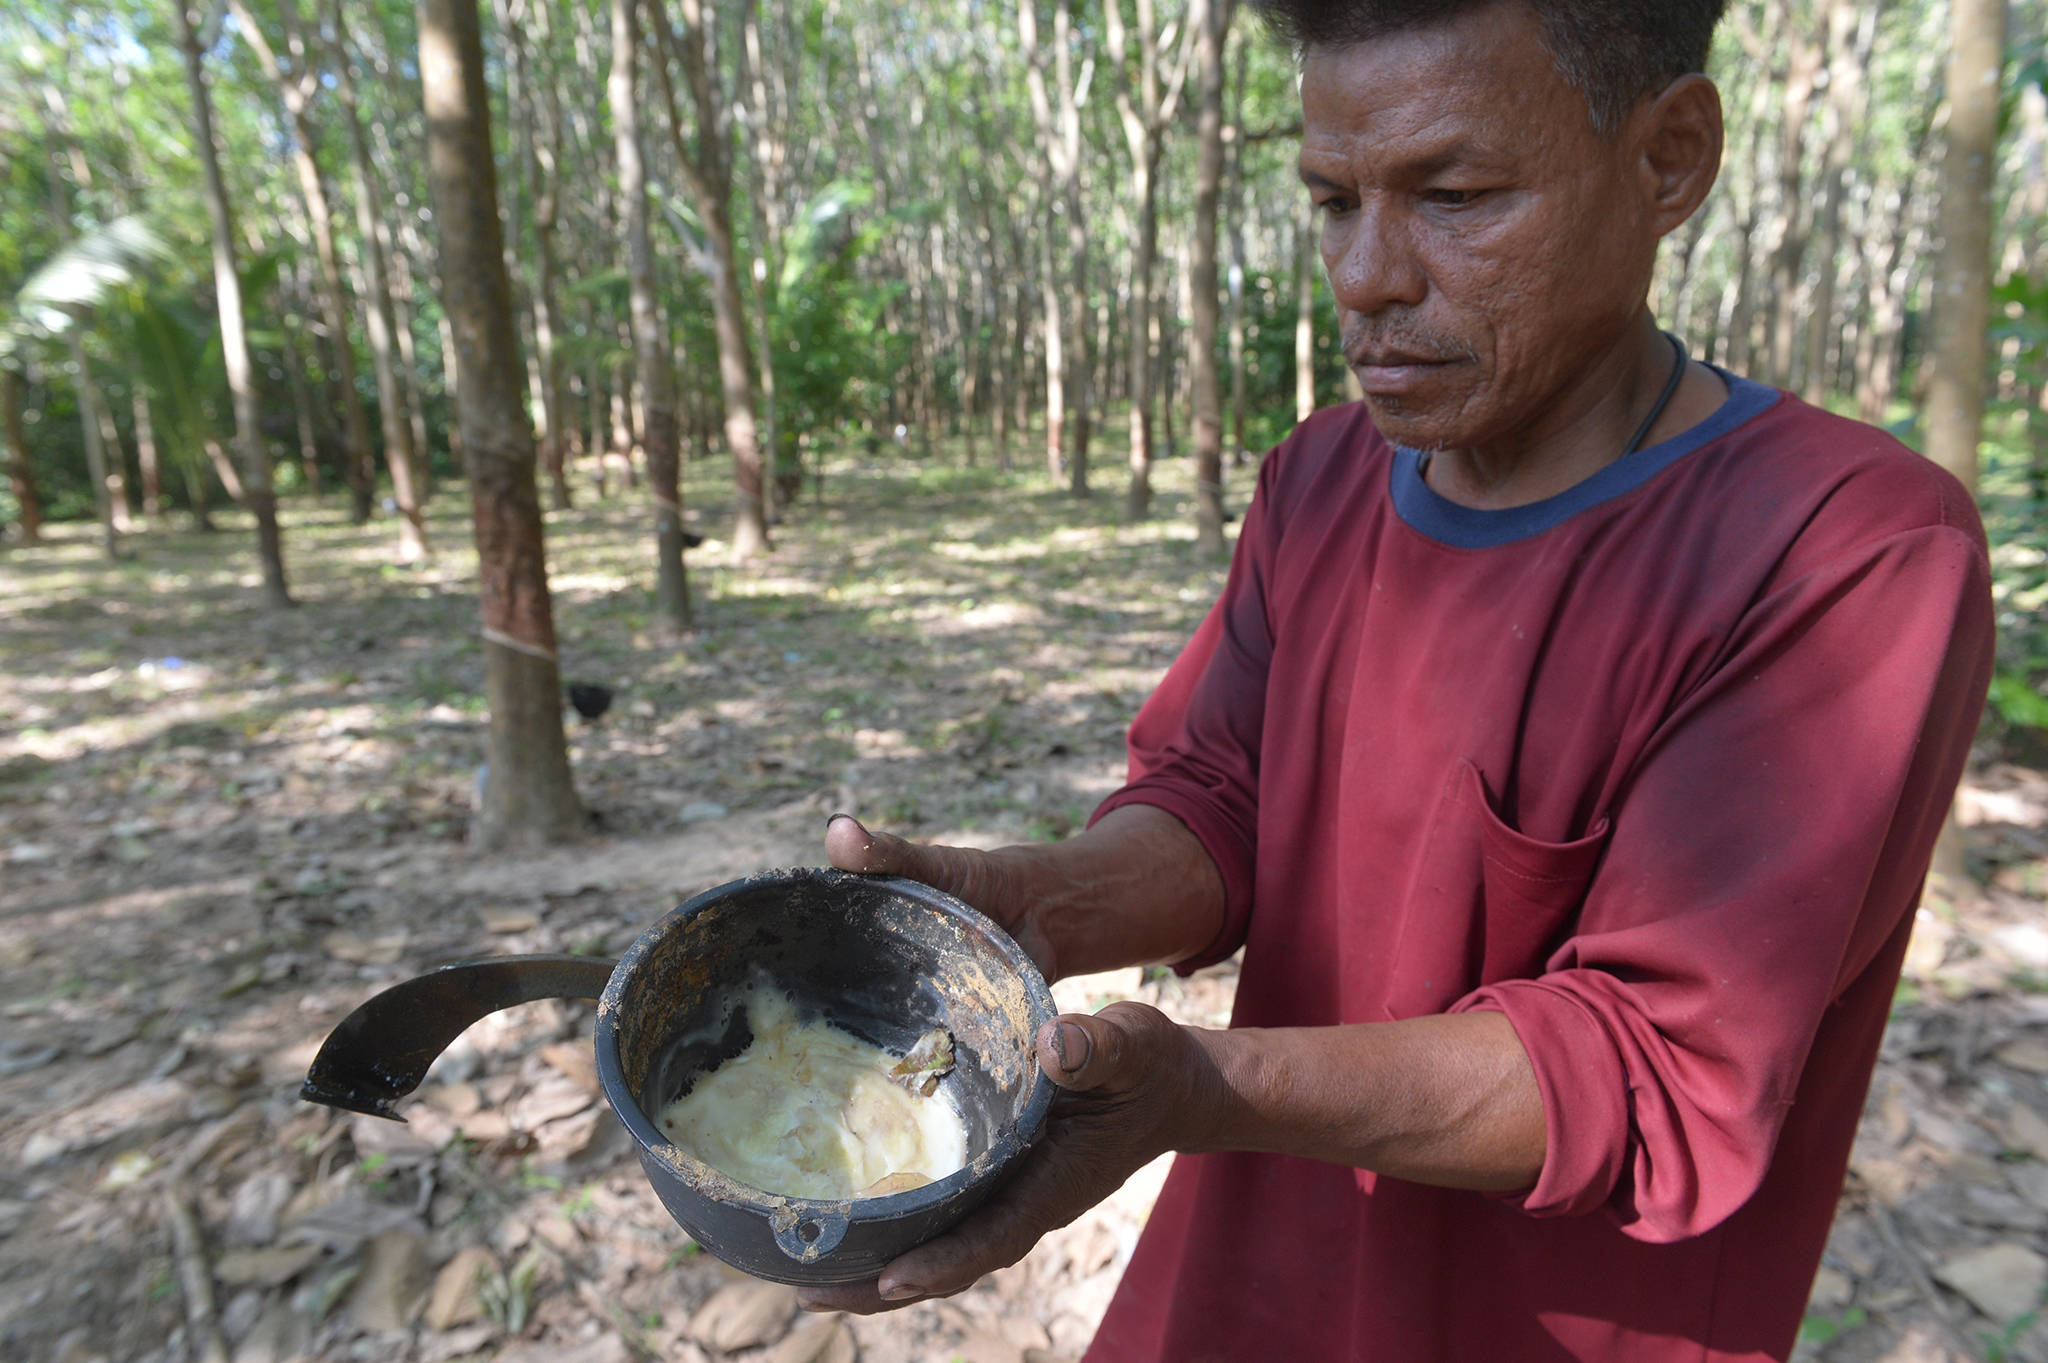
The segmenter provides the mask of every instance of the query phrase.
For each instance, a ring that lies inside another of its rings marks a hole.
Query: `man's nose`
[[[1428,277],[1417,255],[1408,226],[1384,203],[1367,203],[1341,219],[1326,220],[1323,238],[1323,256],[1338,307],[1365,315],[1376,314],[1391,306],[1419,306],[1428,289]]]

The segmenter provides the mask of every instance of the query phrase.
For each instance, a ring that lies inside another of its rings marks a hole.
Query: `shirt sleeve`
[[[1548,1149],[1538,1183],[1514,1202],[1533,1215],[1575,1215],[1605,1208],[1630,1236],[1655,1243],[1704,1233],[1743,1205],[1761,1183],[1826,1009],[1879,958],[1914,903],[1979,718],[1991,668],[1992,630],[1987,559],[1972,515],[1969,522],[1901,531],[1786,574],[1745,613],[1716,668],[1668,715],[1611,809],[1612,835],[1572,936],[1551,958],[1543,976],[1484,986],[1453,1008],[1504,1012],[1528,1051],[1544,1104]]]
[[[1207,849],[1222,878],[1227,902],[1223,927],[1206,947],[1174,968],[1183,975],[1227,958],[1243,943],[1251,910],[1256,847],[1258,767],[1274,632],[1268,610],[1268,584],[1278,533],[1274,486],[1291,440],[1267,455],[1245,516],[1224,590],[1128,731],[1128,783],[1098,806],[1090,823],[1127,804],[1152,804],[1179,819]]]

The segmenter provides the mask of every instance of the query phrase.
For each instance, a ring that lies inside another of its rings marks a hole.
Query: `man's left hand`
[[[1160,1154],[1182,1146],[1213,1106],[1218,1079],[1197,1031],[1176,1025],[1155,1008],[1118,1001],[1094,1016],[1067,1014],[1046,1025],[1035,1040],[1039,1066],[1059,1086],[1042,1136],[1011,1179],[954,1230],[897,1258],[873,1282],[807,1287],[799,1295],[805,1309],[874,1313],[961,1292],[987,1274],[1018,1262],[1046,1234],[1068,1224],[1115,1191],[1128,1176]]]

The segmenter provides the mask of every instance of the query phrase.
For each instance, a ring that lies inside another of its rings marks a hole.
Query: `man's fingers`
[[[988,1274],[1018,1263],[1049,1230],[1078,1214],[1079,1206],[1047,1220],[1047,1209],[1029,1194],[1030,1170],[1003,1195],[999,1195],[953,1231],[907,1253],[887,1266],[875,1285],[879,1298],[894,1305],[961,1292]]]
[[[800,1289],[799,1304],[809,1311],[837,1310],[866,1315],[897,1309],[921,1301],[958,1294],[991,1272],[1013,1265],[1032,1249],[1044,1231],[1032,1229],[1021,1217],[993,1203],[954,1232],[934,1240],[893,1261],[875,1282],[826,1285]]]
[[[806,1311],[820,1312],[839,1311],[862,1315],[876,1314],[909,1305],[924,1298],[912,1297],[895,1300],[885,1300],[878,1294],[876,1282],[866,1282],[807,1286],[800,1288],[798,1294],[799,1305]]]
[[[838,813],[829,818],[825,837],[826,853],[835,868],[865,873],[901,875],[941,889],[974,903],[969,893],[982,888],[976,860],[980,854],[968,850],[913,843],[891,833],[871,831],[850,814]]]
[[[1066,1089],[1077,1090],[1130,1087],[1140,1081],[1157,1061],[1159,1048],[1177,1041],[1175,1025],[1155,1008],[1123,1000],[1110,1005],[1097,1015],[1063,1014],[1042,1026],[1034,1041],[1038,1062],[1045,1074]]]
[[[825,837],[827,855],[832,865],[843,870],[874,873],[888,873],[896,871],[896,867],[884,863],[890,860],[888,850],[879,845],[874,834],[850,814],[835,813],[829,817]]]
[[[1070,1222],[1098,1199],[1087,1192],[1078,1171],[1055,1172],[1040,1164],[1028,1164],[1009,1185],[954,1230],[912,1250],[890,1263],[875,1282],[801,1288],[798,1300],[808,1310],[837,1310],[866,1314],[892,1310],[924,1300],[958,1294],[991,1273],[1018,1263],[1048,1232]]]
[[[1011,872],[1005,869],[1005,852],[915,843],[889,833],[869,830],[850,814],[838,813],[828,819],[825,841],[829,862],[839,869],[865,873],[899,875],[945,891],[986,914],[1014,936],[1050,980],[1058,977],[1050,942],[1028,921],[1027,902],[1021,897]]]

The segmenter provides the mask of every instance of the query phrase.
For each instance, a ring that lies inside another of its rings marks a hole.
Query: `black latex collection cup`
[[[1055,1088],[1034,1062],[1033,1039],[1056,1010],[1041,972],[1005,932],[962,901],[918,882],[815,867],[765,872],[700,893],[646,930],[617,963],[575,956],[515,956],[459,963],[390,987],[338,1024],[311,1066],[301,1094],[311,1101],[400,1120],[393,1104],[420,1084],[433,1060],[469,1025],[491,1011],[546,997],[598,998],[594,1039],[598,1075],[607,1100],[634,1140],[644,1173],[670,1214],[703,1248],[749,1274],[783,1283],[816,1284],[872,1280],[892,1258],[948,1230],[999,1186],[1041,1131]],[[967,1164],[951,1175],[911,1190],[867,1199],[805,1199],[758,1190],[719,1172],[667,1140],[655,1121],[662,1109],[751,1040],[743,999],[763,981],[790,995],[802,1016],[817,1017],[885,1050],[901,1054],[934,1027],[952,1033],[956,1068],[942,1082],[967,1127]]]

